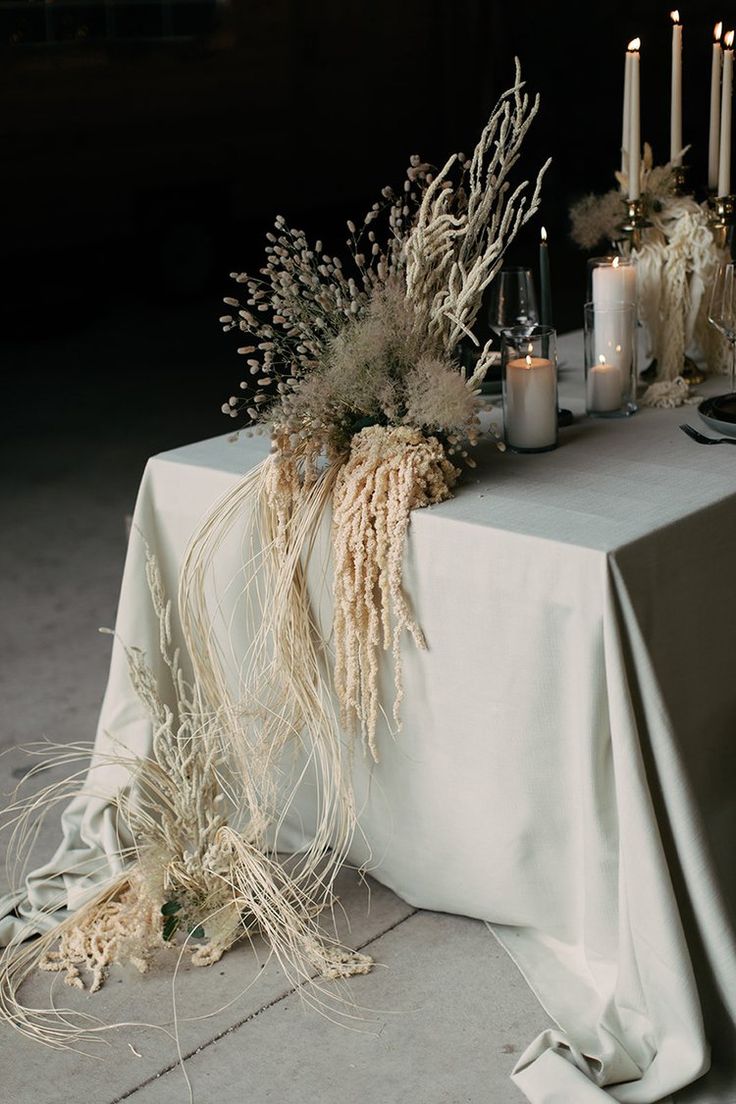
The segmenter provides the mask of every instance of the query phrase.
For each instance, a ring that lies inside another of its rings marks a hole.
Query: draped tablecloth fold
[[[403,730],[394,737],[383,727],[378,766],[356,752],[353,773],[361,827],[350,858],[415,906],[483,918],[513,958],[556,1025],[528,1046],[512,1076],[533,1104],[603,1100],[652,1104],[684,1088],[708,1070],[712,1043],[727,1101],[736,1099],[736,1078],[727,1065],[736,1048],[736,956],[733,938],[736,892],[733,862],[736,711],[736,457],[730,450],[697,448],[676,429],[683,411],[645,411],[630,422],[583,423],[563,433],[561,449],[543,456],[503,456],[481,449],[479,469],[451,501],[412,515],[404,582],[428,641],[427,652],[404,647]],[[146,589],[142,533],[158,559],[169,595],[175,595],[179,565],[198,520],[266,452],[263,440],[217,438],[151,459],[141,485],[124,576],[110,674],[97,737],[99,753],[116,740],[140,754],[150,747],[150,725],[130,686],[123,643],[141,646],[156,667],[158,630]],[[0,940],[7,942],[24,919],[44,930],[54,921],[39,909],[75,905],[120,863],[121,836],[108,799],[126,780],[125,769],[98,764],[63,818],[64,839],[55,857],[0,909]],[[221,553],[222,628],[231,621],[235,653],[248,646],[237,613],[238,534]],[[317,798],[308,771],[278,841],[282,849],[297,849],[309,834]],[[312,599],[324,627],[331,618],[327,521],[309,570]],[[570,383],[565,401],[580,408],[578,383]]]

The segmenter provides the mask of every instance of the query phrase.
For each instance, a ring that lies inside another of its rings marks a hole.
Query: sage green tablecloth
[[[405,646],[404,729],[397,738],[381,733],[381,763],[375,767],[356,755],[355,776],[364,839],[352,855],[357,863],[370,858],[372,873],[415,906],[482,917],[513,956],[558,1028],[532,1042],[516,1067],[515,1081],[534,1104],[614,1099],[645,1104],[669,1097],[706,1073],[712,1043],[718,1071],[681,1098],[705,1103],[736,1100],[735,1039],[736,796],[736,447],[698,447],[676,428],[681,420],[699,421],[694,408],[643,412],[625,421],[583,421],[562,432],[558,451],[519,457],[482,447],[479,467],[449,503],[413,514],[406,556],[406,588],[428,639],[428,652]],[[220,438],[165,453],[148,462],[134,519],[157,555],[172,596],[183,551],[202,514],[266,453],[264,440]],[[126,781],[122,769],[103,768],[95,773],[94,793],[79,796],[63,815],[64,840],[53,859],[4,910],[0,936],[10,938],[20,923],[10,906],[30,919],[56,895],[73,908],[118,861],[115,816],[105,797]],[[144,753],[151,729],[129,684],[122,646],[116,643],[98,735],[100,748],[113,737]],[[116,622],[119,637],[156,655],[157,634],[145,584],[142,541],[133,531]],[[580,334],[563,341],[562,401],[581,412]],[[296,848],[311,824],[314,796],[307,782],[279,843]],[[328,625],[330,600],[314,564],[314,602]],[[235,546],[222,563],[223,580],[237,567]]]

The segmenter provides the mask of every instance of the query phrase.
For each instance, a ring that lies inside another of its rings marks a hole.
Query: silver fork
[[[688,424],[680,424],[679,428],[692,439],[698,443],[708,445],[714,445],[724,443],[730,443],[736,446],[736,438],[728,437],[715,438],[706,436]]]

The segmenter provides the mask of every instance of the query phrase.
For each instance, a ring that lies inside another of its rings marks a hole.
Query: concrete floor
[[[0,607],[3,623],[0,645],[0,793],[5,794],[30,766],[20,745],[47,736],[57,741],[91,740],[105,682],[110,642],[97,628],[113,624],[125,548],[124,516],[130,513],[146,455],[227,429],[215,412],[238,376],[233,356],[217,342],[216,304],[155,310],[135,303],[111,309],[74,334],[18,343],[3,358],[10,369],[0,462]],[[197,1104],[343,1104],[357,1100],[362,1104],[513,1104],[524,1099],[507,1078],[519,1053],[549,1022],[511,962],[481,922],[415,910],[374,882],[371,896],[350,872],[343,872],[340,887],[351,930],[343,933],[352,946],[367,948],[381,966],[345,985],[357,1008],[354,1030],[334,1024],[305,1006],[261,949],[238,947],[209,971],[183,967],[175,985],[181,1044]],[[55,984],[55,997],[110,1022],[135,1021],[168,1026],[167,1032],[146,1027],[118,1029],[109,1036],[103,1061],[44,1049],[0,1028],[0,1101],[16,1104],[114,1104],[132,1098],[136,1104],[179,1104],[189,1099],[172,1036],[172,963],[164,959],[144,978],[129,969],[114,969],[104,990],[91,997]],[[39,838],[36,855],[46,858],[56,843],[57,824],[53,816]],[[28,985],[28,997],[45,1003],[51,981],[43,974]]]

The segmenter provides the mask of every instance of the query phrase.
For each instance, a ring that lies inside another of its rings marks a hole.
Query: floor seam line
[[[109,1104],[120,1104],[124,1101],[129,1099],[142,1089],[147,1087],[164,1076],[174,1071],[182,1064],[247,1024],[282,1001],[294,995],[309,982],[305,981],[294,987],[265,1004],[238,1022],[221,1031],[210,1039],[183,1056],[181,1061],[178,1060],[147,1078],[134,1088],[113,1099]],[[415,908],[407,915],[394,923],[362,944],[353,948],[357,951],[362,951],[418,914],[422,910]]]

